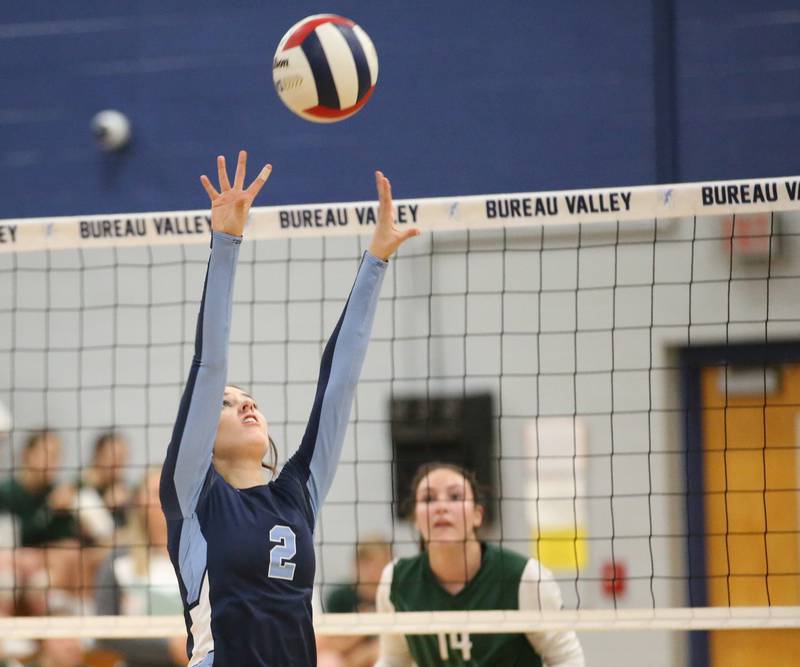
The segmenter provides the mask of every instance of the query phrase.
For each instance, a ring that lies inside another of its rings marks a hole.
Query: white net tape
[[[434,634],[456,632],[475,634],[497,634],[563,630],[588,631],[686,630],[716,630],[800,628],[800,606],[772,607],[673,608],[651,609],[559,611],[547,612],[519,611],[413,612],[358,614],[323,614],[316,617],[315,630],[318,635]],[[54,617],[21,617],[0,619],[0,637],[16,640],[58,637],[94,638],[167,638],[185,633],[184,619],[179,616],[112,616]]]
[[[520,227],[544,224],[570,224],[755,213],[765,211],[786,211],[800,209],[800,176],[782,178],[567,191],[396,200],[397,222],[435,231]],[[206,236],[210,222],[208,210],[140,213],[0,220],[0,252],[80,247],[163,245],[207,242]],[[252,239],[276,239],[350,235],[368,232],[375,223],[376,202],[346,203],[265,207],[253,208],[246,236]]]

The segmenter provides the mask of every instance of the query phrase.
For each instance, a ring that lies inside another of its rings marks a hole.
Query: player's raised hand
[[[199,178],[211,201],[212,209],[212,216],[211,225],[213,230],[227,233],[236,236],[242,236],[249,211],[253,201],[270,176],[272,168],[268,163],[248,188],[244,189],[247,155],[245,150],[239,152],[233,187],[229,182],[224,155],[217,158],[217,166],[220,190],[218,192],[205,174]]]
[[[375,173],[379,204],[377,225],[368,251],[376,257],[385,261],[396,251],[398,247],[408,239],[421,233],[415,226],[400,230],[395,223],[390,181],[379,170]]]

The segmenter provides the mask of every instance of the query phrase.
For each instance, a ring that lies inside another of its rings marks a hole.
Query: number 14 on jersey
[[[440,658],[444,661],[449,660],[451,650],[454,651],[460,650],[463,661],[470,661],[472,644],[470,638],[469,633],[463,633],[453,632],[451,633],[438,633],[438,639]]]

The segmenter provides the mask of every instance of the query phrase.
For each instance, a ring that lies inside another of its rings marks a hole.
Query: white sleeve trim
[[[207,656],[214,650],[214,640],[211,628],[211,610],[209,598],[209,582],[207,571],[202,581],[199,603],[190,610],[191,624],[190,630],[193,640],[193,652],[187,667],[193,667],[202,663]]]
[[[378,661],[375,663],[375,667],[412,667],[414,664],[404,635],[382,634],[380,638],[380,649]],[[394,561],[386,565],[382,573],[376,594],[376,611],[385,613],[396,611],[390,598],[394,566]]]
[[[560,610],[563,605],[559,587],[551,572],[534,559],[530,559],[523,572],[519,588],[519,609],[525,611],[537,611]],[[548,667],[585,667],[583,650],[574,631],[534,632],[526,633],[527,639]]]

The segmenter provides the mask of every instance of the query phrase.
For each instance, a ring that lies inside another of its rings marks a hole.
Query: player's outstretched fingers
[[[413,227],[415,228],[409,228],[405,230],[400,233],[400,245],[410,238],[418,236],[422,233],[419,228]]]
[[[230,183],[228,177],[226,167],[225,157],[222,155],[217,156],[217,162],[218,176],[220,187],[221,193],[231,189]]]
[[[272,170],[272,164],[268,164],[263,167],[259,174],[247,190],[248,195],[253,199],[255,198],[269,178]]]
[[[237,165],[233,187],[237,190],[243,190],[246,172],[247,153],[243,150],[239,151]]]
[[[403,229],[402,231],[395,228],[393,231],[393,237],[388,249],[389,249],[389,255],[393,254],[409,239],[417,236],[421,234],[421,230],[417,228],[413,228]]]
[[[376,186],[379,199],[379,203],[384,205],[391,204],[391,189],[389,181],[380,170],[375,172],[376,180]]]
[[[212,203],[216,199],[219,197],[219,193],[217,191],[213,186],[209,179],[206,175],[201,175],[200,178],[201,183],[208,195]]]

